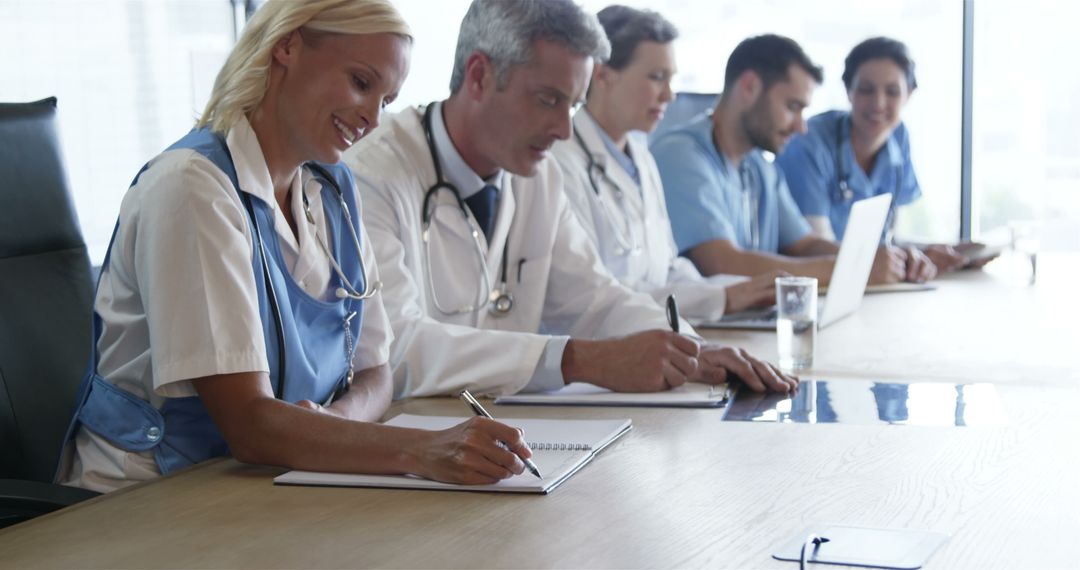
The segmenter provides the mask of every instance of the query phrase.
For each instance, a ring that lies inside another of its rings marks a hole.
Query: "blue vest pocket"
[[[115,386],[94,373],[88,396],[78,415],[78,419],[84,426],[122,448],[130,452],[140,452],[153,449],[165,438],[165,423],[161,414],[148,403]]]

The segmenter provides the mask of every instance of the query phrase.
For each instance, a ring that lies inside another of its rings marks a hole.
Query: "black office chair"
[[[0,104],[0,326],[0,528],[46,513],[97,495],[93,492],[52,484],[65,431],[72,414],[78,387],[89,356],[93,289],[87,252],[70,198],[55,125],[56,98],[22,104]]]

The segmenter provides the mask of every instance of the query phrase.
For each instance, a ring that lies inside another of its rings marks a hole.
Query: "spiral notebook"
[[[285,485],[344,486],[388,488],[503,492],[548,494],[589,462],[602,450],[631,429],[631,419],[601,420],[499,419],[504,423],[521,429],[533,453],[533,459],[543,476],[540,480],[527,471],[490,485],[459,485],[434,481],[410,475],[369,475],[314,472],[294,470],[275,478],[273,483]],[[431,430],[447,429],[469,419],[464,417],[426,416],[402,414],[387,421],[385,425]]]

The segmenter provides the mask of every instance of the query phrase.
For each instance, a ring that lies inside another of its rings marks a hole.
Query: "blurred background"
[[[913,159],[925,196],[905,213],[900,234],[911,239],[955,240],[961,238],[961,180],[966,168],[971,178],[970,229],[972,238],[1020,232],[1036,239],[1040,251],[1080,251],[1080,105],[1080,74],[1076,74],[1068,39],[1080,14],[1080,4],[1066,0],[968,0],[972,13],[972,155],[967,165],[962,156],[964,0],[624,0],[623,4],[660,11],[679,28],[677,91],[718,92],[723,89],[723,69],[730,50],[745,37],[771,31],[794,38],[825,71],[825,83],[816,91],[806,116],[848,105],[841,78],[844,57],[859,40],[883,34],[906,42],[917,64],[919,87],[902,115],[911,133]],[[80,221],[95,265],[103,258],[124,191],[142,164],[188,131],[207,100],[214,78],[246,17],[260,2],[247,0],[0,0],[0,37],[7,47],[0,69],[0,101],[15,102],[58,96],[61,137]],[[446,97],[458,25],[469,0],[396,0],[416,33],[411,74],[393,109]],[[612,2],[587,0],[581,3],[594,13]]]

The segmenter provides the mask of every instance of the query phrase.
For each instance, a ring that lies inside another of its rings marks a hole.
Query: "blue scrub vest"
[[[326,302],[311,297],[292,279],[283,260],[273,221],[273,209],[269,204],[240,190],[229,148],[221,136],[206,129],[193,130],[167,150],[190,149],[200,153],[228,175],[243,202],[251,204],[254,217],[248,219],[254,239],[252,262],[271,380],[275,393],[290,403],[304,399],[325,402],[344,381],[350,365],[346,357],[345,316],[355,313],[348,326],[353,339],[359,341],[364,301],[349,299]],[[80,424],[130,453],[153,450],[155,461],[163,475],[208,459],[229,454],[229,447],[198,396],[166,399],[159,410],[97,374],[97,342],[102,328],[100,316],[94,311],[93,347],[64,445],[69,444]],[[353,290],[364,291],[365,285],[360,265],[360,252],[341,251],[354,249],[341,207],[339,192],[331,182],[320,177],[329,244],[345,275],[351,277]],[[332,176],[352,212],[359,212],[352,175],[344,165],[318,165]],[[264,275],[264,256],[258,241],[262,241],[280,319],[284,346],[279,345],[278,329]],[[284,392],[281,391],[282,374],[278,356],[285,350]],[[362,235],[358,215],[353,218],[355,234]],[[108,265],[112,242],[103,264]]]

